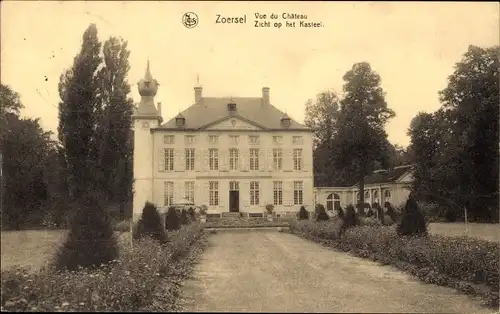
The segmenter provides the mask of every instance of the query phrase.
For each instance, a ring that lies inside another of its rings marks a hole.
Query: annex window
[[[292,139],[292,143],[295,144],[303,144],[303,137],[301,136],[293,136]]]
[[[219,139],[219,136],[215,135],[210,135],[209,138],[209,143],[212,144],[217,144]]]
[[[273,143],[276,144],[282,144],[283,140],[283,137],[281,136],[273,136]]]
[[[164,135],[163,140],[164,138],[164,144],[174,144],[174,135]]]
[[[282,168],[282,149],[273,149],[273,169],[276,170],[281,170]]]
[[[249,136],[249,140],[250,144],[258,144],[259,142],[259,136]]]
[[[195,142],[195,136],[193,135],[186,135],[185,138],[185,143],[188,144],[194,144]]]
[[[235,135],[231,135],[230,137],[229,135],[230,143],[230,144],[235,145],[237,145],[239,142],[239,136]]]

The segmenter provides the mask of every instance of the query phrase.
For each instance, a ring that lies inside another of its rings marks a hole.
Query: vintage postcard
[[[293,312],[394,312],[492,313],[499,308],[499,77],[500,60],[499,3],[475,2],[163,1],[1,1],[0,175],[2,311]]]

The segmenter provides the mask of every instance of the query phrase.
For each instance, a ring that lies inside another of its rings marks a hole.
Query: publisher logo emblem
[[[183,25],[187,28],[193,28],[197,25],[199,20],[197,14],[192,12],[188,12],[183,15],[182,20]]]

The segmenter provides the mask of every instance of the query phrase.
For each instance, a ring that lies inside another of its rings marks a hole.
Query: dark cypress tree
[[[416,201],[412,195],[410,195],[406,203],[401,221],[397,228],[398,234],[402,236],[418,236],[427,235],[427,227],[424,215],[420,210]]]
[[[75,58],[72,68],[62,75],[59,86],[59,90],[61,101],[59,105],[59,136],[67,162],[70,179],[71,198],[76,211],[67,240],[56,257],[56,267],[74,269],[78,266],[91,267],[110,262],[117,257],[118,252],[116,240],[113,235],[111,223],[102,205],[100,191],[97,185],[91,152],[95,151],[95,142],[93,138],[98,120],[98,101],[99,80],[96,74],[101,63],[100,51],[101,45],[98,39],[96,26],[92,23],[84,33],[81,51]]]
[[[165,220],[166,230],[171,231],[180,229],[181,224],[180,221],[179,216],[175,207],[169,207]]]
[[[385,202],[384,205],[385,209],[386,207],[386,212],[391,218],[393,222],[397,223],[398,216],[391,204],[390,202]]]
[[[162,225],[160,216],[156,206],[152,203],[146,202],[145,206],[143,210],[141,218],[139,221],[140,226],[138,229],[138,237],[145,236],[149,236],[161,242],[162,243],[166,241],[166,235],[164,229]]]

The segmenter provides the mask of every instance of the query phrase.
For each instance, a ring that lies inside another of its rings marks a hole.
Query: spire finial
[[[149,57],[147,61],[147,66],[145,76],[145,80],[150,81],[152,81],[152,76],[150,70],[150,64]]]
[[[199,73],[197,76],[197,86],[199,86]]]

